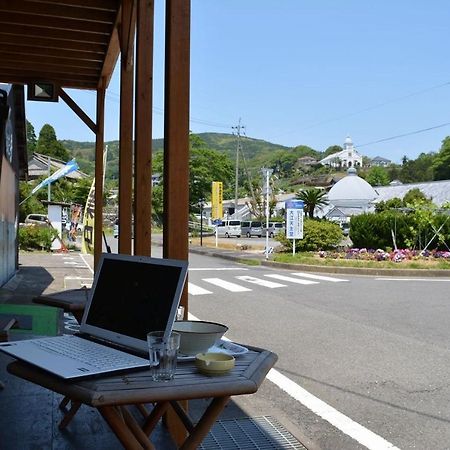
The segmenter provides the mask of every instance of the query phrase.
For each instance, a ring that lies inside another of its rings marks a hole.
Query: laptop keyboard
[[[65,336],[53,337],[49,339],[38,339],[31,342],[43,349],[56,353],[83,363],[92,365],[101,370],[107,370],[119,368],[131,368],[146,361],[142,358],[111,348],[105,346],[82,338],[63,335]]]

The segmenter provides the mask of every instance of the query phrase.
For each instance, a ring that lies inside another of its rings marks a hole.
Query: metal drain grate
[[[259,417],[223,420],[217,421],[199,448],[203,450],[308,450],[275,419],[269,416]]]

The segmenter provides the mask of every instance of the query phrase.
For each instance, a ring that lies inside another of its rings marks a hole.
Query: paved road
[[[226,323],[230,329],[227,335],[232,340],[272,349],[279,355],[279,362],[257,395],[238,400],[256,414],[272,415],[300,430],[302,441],[315,443],[324,449],[363,449],[450,449],[450,384],[448,375],[450,366],[450,304],[449,297],[450,279],[414,279],[332,275],[328,278],[313,278],[308,274],[267,267],[251,267],[224,260],[190,253],[189,292],[190,311],[198,318]]]
[[[450,365],[450,326],[449,279],[398,279],[374,277],[332,276],[328,279],[311,278],[311,274],[304,274],[264,267],[250,267],[210,257],[191,255],[189,276],[190,286],[190,312],[202,319],[224,322],[231,328],[226,335],[233,340],[273,349],[280,356],[274,381],[286,388],[284,376],[327,404],[320,404],[299,388],[287,394],[272,382],[267,382],[252,402],[260,402],[261,413],[284,418],[299,428],[303,434],[326,449],[393,448],[450,449],[450,414],[448,406],[450,399],[449,369]],[[312,405],[326,420],[311,412]],[[296,395],[301,401],[295,400],[291,395]]]

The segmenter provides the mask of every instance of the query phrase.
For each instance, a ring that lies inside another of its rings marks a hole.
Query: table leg
[[[154,407],[151,413],[147,417],[142,428],[144,432],[148,435],[152,432],[155,427],[160,419],[164,414],[167,410],[169,406],[169,402],[158,402]]]
[[[76,401],[71,400],[71,406],[69,410],[65,412],[63,418],[60,422],[58,426],[60,430],[64,429],[70,422],[77,412],[80,407],[81,407],[81,403]],[[61,402],[60,408],[65,410],[65,406],[61,407],[61,406],[68,397],[64,397],[66,398]]]
[[[112,406],[99,406],[97,409],[103,417],[126,450],[142,450],[143,447],[132,431],[126,425],[122,416],[123,412],[121,410],[121,413]]]
[[[128,410],[126,406],[121,406],[120,409],[122,413],[124,420],[127,426],[131,431],[140,443],[144,449],[155,450],[155,448],[150,442],[148,437],[136,421],[132,415]]]
[[[224,397],[218,397],[214,398],[189,436],[180,448],[180,450],[193,450],[197,449],[212,427],[217,418],[223,410],[230,398],[228,395]]]

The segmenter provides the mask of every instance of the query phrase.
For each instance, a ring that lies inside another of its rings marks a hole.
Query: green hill
[[[245,158],[248,167],[262,167],[263,163],[269,159],[277,150],[287,151],[291,148],[258,139],[246,137],[241,137],[241,148]],[[94,175],[95,147],[95,142],[81,142],[70,140],[60,141],[69,151],[74,158],[76,158],[81,170],[92,176]],[[237,138],[234,134],[218,133],[201,133],[197,135],[205,142],[207,147],[228,155],[233,162],[236,158]],[[105,143],[108,147],[106,174],[107,179],[117,179],[118,175],[119,152],[118,141],[110,141]],[[158,139],[153,139],[153,152],[163,150],[164,140],[160,138]]]

